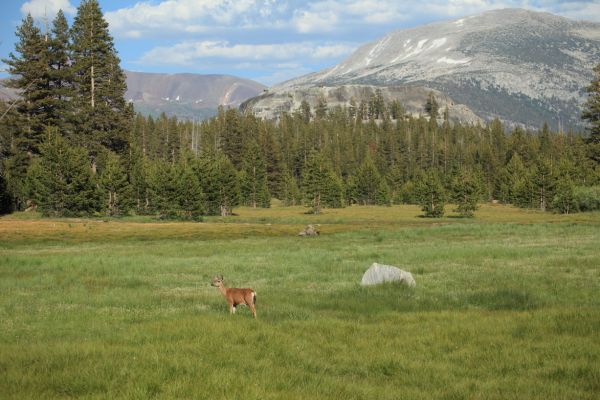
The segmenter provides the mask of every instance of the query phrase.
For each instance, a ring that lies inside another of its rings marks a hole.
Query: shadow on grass
[[[484,290],[476,292],[431,294],[421,291],[418,287],[413,289],[398,283],[388,283],[370,287],[356,286],[352,288],[318,295],[313,297],[302,296],[299,300],[299,304],[302,309],[308,309],[320,313],[331,314],[340,317],[356,318],[356,316],[371,316],[383,313],[396,312],[417,312],[473,309],[496,310],[511,310],[520,311],[536,309],[542,306],[541,302],[531,293],[525,289],[511,288],[492,290]]]

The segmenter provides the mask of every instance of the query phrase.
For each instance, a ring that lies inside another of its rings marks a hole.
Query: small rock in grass
[[[316,236],[320,234],[320,232],[312,225],[308,225],[304,230],[299,233],[299,236]]]

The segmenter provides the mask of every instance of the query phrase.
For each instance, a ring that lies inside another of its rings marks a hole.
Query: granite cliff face
[[[259,96],[248,100],[241,105],[242,110],[251,109],[257,117],[273,119],[283,112],[290,113],[300,109],[302,101],[307,101],[314,108],[321,97],[325,99],[329,108],[349,106],[352,100],[357,106],[362,102],[367,103],[380,90],[383,98],[387,104],[394,100],[398,100],[401,104],[406,113],[416,116],[424,113],[423,107],[432,92],[436,98],[441,110],[448,108],[450,121],[466,123],[484,123],[484,121],[465,105],[456,103],[446,95],[436,90],[420,86],[407,85],[401,86],[391,86],[381,87],[369,85],[341,85],[339,86],[310,86],[288,90],[271,90]]]
[[[334,67],[288,81],[273,87],[269,94],[290,93],[312,87],[338,87],[342,85],[366,85],[383,87],[406,86],[432,88],[446,95],[456,104],[463,104],[486,121],[497,117],[510,124],[520,124],[538,128],[545,120],[553,126],[581,128],[580,107],[586,98],[585,90],[592,78],[592,69],[600,60],[600,24],[571,20],[550,14],[517,9],[503,9],[450,21],[435,23],[411,29],[393,31],[380,40],[362,46],[345,60]],[[261,107],[261,102],[257,102],[255,107]]]

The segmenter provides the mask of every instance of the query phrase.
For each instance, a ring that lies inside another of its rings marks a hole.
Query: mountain
[[[127,87],[125,98],[133,103],[136,111],[146,114],[157,116],[164,112],[169,116],[176,116],[183,119],[202,119],[216,115],[218,106],[222,105],[236,108],[245,100],[261,94],[266,88],[263,84],[250,80],[227,75],[173,74],[148,73],[125,71]],[[17,91],[3,86],[3,79],[0,79],[0,100],[11,100],[18,96]]]
[[[362,46],[341,63],[333,67],[279,84],[269,91],[271,96],[302,91],[315,87],[337,87],[351,85],[364,85],[378,87],[410,86],[434,89],[449,97],[452,103],[464,105],[486,121],[497,117],[510,125],[517,124],[538,128],[544,121],[556,127],[581,129],[582,125],[580,119],[581,105],[586,99],[585,89],[592,79],[592,67],[600,61],[600,24],[572,20],[547,13],[516,9],[503,9],[450,21],[439,22],[414,28],[394,31],[379,40]],[[271,108],[269,96],[261,96],[264,100],[255,102],[253,106],[259,109]]]
[[[139,72],[125,71],[127,87],[126,100],[133,102],[136,111],[146,114],[157,115],[164,112],[169,116],[173,115],[185,119],[201,119],[215,115],[219,105],[238,107],[242,102],[263,92],[266,87],[259,83],[250,80],[227,75],[205,75],[184,73],[178,74],[145,73]]]

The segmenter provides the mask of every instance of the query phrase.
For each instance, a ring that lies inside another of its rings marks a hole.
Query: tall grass
[[[231,220],[193,224],[181,223],[70,221],[0,219],[0,242],[0,398],[110,398],[305,399],[309,398],[390,399],[535,398],[594,399],[600,391],[600,265],[598,217],[592,213],[586,221],[547,214],[548,222],[538,215],[508,209],[511,218],[484,214],[474,221],[420,221],[411,208],[394,208],[388,219],[376,209],[355,207],[357,217],[344,213],[337,222],[324,223],[319,238],[298,238],[295,229],[312,220],[286,208],[265,211],[245,210]],[[229,285],[254,287],[258,294],[258,319],[254,321],[246,308],[231,317],[219,292],[209,285],[210,277],[221,272]],[[361,275],[372,262],[390,263],[412,272],[418,284],[415,290],[392,284],[367,288],[359,287]]]

